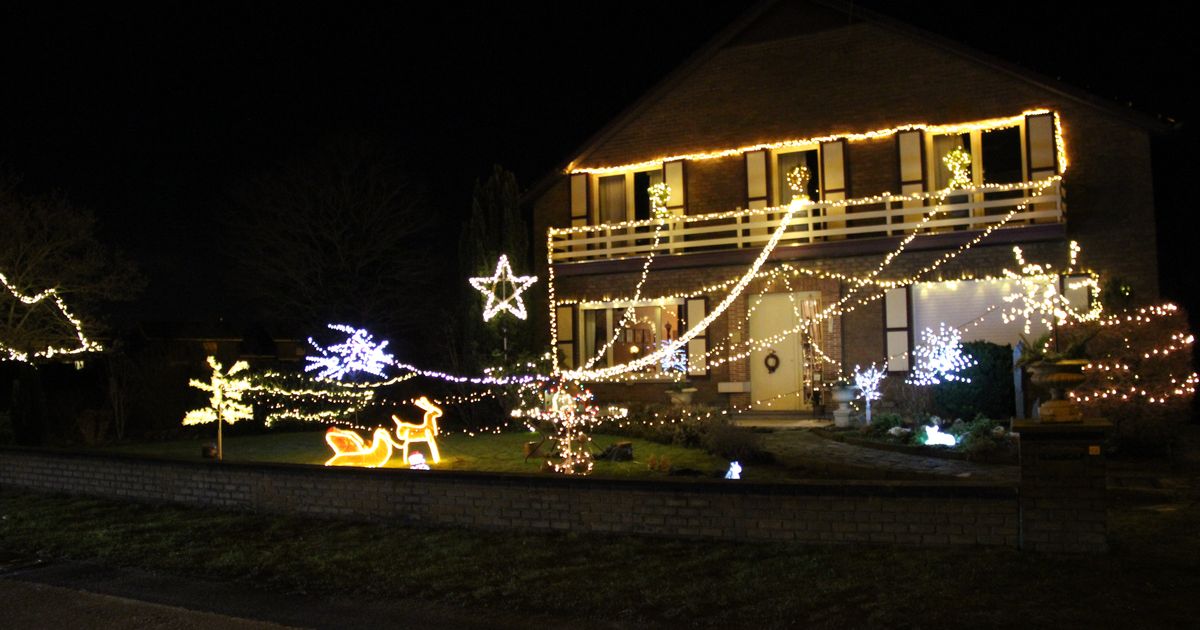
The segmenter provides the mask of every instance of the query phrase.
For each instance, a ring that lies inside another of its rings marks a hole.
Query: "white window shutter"
[[[707,330],[705,330],[688,342],[687,352],[688,360],[688,376],[707,376],[709,372],[706,359],[707,347]],[[707,298],[703,297],[687,298],[686,303],[686,322],[688,331],[697,323],[703,320],[707,314]]]
[[[911,338],[911,320],[909,302],[909,287],[899,287],[886,290],[884,298],[885,353],[887,357],[889,372],[907,372],[910,368]]]

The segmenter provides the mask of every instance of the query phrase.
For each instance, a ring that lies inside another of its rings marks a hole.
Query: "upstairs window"
[[[649,194],[649,187],[666,182],[670,187],[671,195],[667,202],[667,208],[673,214],[684,215],[684,165],[682,161],[672,161],[658,168],[599,176],[595,180],[595,224],[610,224],[632,221],[648,220],[653,218]],[[581,195],[587,195],[586,188],[581,184],[575,187],[582,191]],[[573,208],[577,205],[573,200]]]
[[[776,156],[776,192],[779,205],[786,205],[791,202],[795,194],[788,183],[788,174],[796,168],[803,166],[807,168],[809,175],[807,187],[808,198],[815,201],[821,199],[820,192],[820,176],[818,154],[817,149],[810,149],[785,153],[781,153]]]

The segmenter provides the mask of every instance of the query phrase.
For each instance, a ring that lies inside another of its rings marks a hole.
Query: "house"
[[[541,317],[557,351],[557,368],[591,381],[599,399],[661,400],[676,356],[640,361],[686,333],[686,371],[699,399],[753,409],[804,410],[814,391],[858,365],[887,362],[890,372],[907,372],[922,330],[944,324],[963,330],[963,338],[1015,343],[1023,322],[1004,321],[1025,263],[1047,265],[1060,293],[1081,314],[1096,300],[1095,288],[1078,281],[1085,271],[1122,280],[1146,300],[1158,296],[1149,136],[1160,129],[1157,122],[906,25],[833,2],[779,0],[758,5],[598,133],[530,193],[540,276],[548,278],[551,306]],[[650,187],[662,183],[670,187],[662,220],[657,219]],[[951,153],[966,157],[957,183],[946,162]],[[793,198],[807,195],[809,203],[792,205]]]

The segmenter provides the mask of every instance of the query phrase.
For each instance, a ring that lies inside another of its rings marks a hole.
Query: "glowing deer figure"
[[[443,411],[426,398],[422,396],[413,403],[425,411],[422,424],[405,423],[393,414],[392,418],[396,425],[396,433],[397,441],[402,445],[404,460],[408,461],[410,444],[414,442],[424,442],[428,444],[432,460],[435,464],[440,462],[440,456],[435,437],[438,433],[437,418],[442,416]]]
[[[325,466],[347,466],[380,467],[384,466],[392,456],[393,441],[385,428],[377,428],[374,433],[370,444],[365,444],[362,438],[354,431],[330,427],[326,434],[326,441],[336,454],[326,462]]]

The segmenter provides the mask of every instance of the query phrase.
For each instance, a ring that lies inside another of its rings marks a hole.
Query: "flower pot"
[[[690,404],[692,401],[693,394],[698,391],[697,388],[685,388],[681,390],[668,390],[667,393],[672,403],[672,404],[680,406]]]
[[[1040,421],[1049,423],[1058,422],[1078,422],[1082,420],[1082,413],[1077,404],[1066,398],[1066,393],[1084,381],[1083,367],[1089,363],[1085,359],[1069,359],[1056,361],[1043,361],[1028,365],[1031,372],[1031,380],[1034,384],[1049,389],[1052,399],[1043,403],[1038,408]]]
[[[838,408],[833,412],[835,426],[841,428],[845,428],[850,426],[853,412],[849,405],[849,403],[857,398],[857,392],[854,386],[844,385],[846,386],[836,386],[832,389],[831,394],[832,399],[838,403]]]

